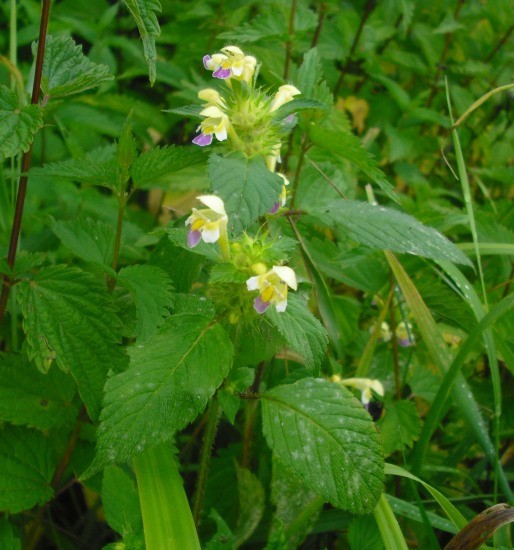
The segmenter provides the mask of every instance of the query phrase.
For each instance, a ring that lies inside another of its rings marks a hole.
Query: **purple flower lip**
[[[254,303],[254,308],[259,314],[263,314],[268,308],[270,306],[270,302],[266,302],[262,300],[261,296],[260,295],[255,298]]]
[[[211,59],[211,56],[209,55],[205,55],[202,60],[204,65],[205,69],[209,70],[208,63]]]
[[[276,202],[269,211],[269,214],[274,214],[278,211],[280,207],[280,203],[278,202]]]
[[[187,239],[187,243],[189,248],[193,248],[194,247],[200,242],[201,238],[201,231],[191,230],[188,232]]]
[[[211,144],[213,140],[213,138],[212,134],[204,134],[202,133],[198,135],[192,140],[193,143],[202,147],[207,146]]]
[[[213,73],[213,77],[221,79],[226,79],[230,77],[231,75],[231,70],[229,69],[225,69],[221,67],[220,67],[215,71]]]
[[[402,347],[409,347],[413,344],[412,343],[408,337],[406,338],[398,338],[398,345]]]

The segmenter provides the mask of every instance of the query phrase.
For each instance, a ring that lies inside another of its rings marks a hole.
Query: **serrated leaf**
[[[351,239],[371,247],[386,250],[390,250],[435,259],[445,259],[450,261],[467,265],[472,265],[467,257],[450,241],[436,230],[423,224],[411,216],[393,209],[358,201],[339,200],[320,207],[315,207],[311,211],[322,215],[324,220],[335,225],[345,231]]]
[[[123,462],[141,453],[148,448],[173,437],[174,433],[193,421],[203,409],[230,369],[232,358],[232,345],[222,326],[205,316],[185,313],[170,317],[153,337],[144,344],[132,347],[130,351],[131,360],[129,369],[110,378],[105,385],[105,405],[102,411],[98,439],[98,452],[89,474],[115,462]]]
[[[279,199],[283,181],[278,175],[269,171],[266,166],[263,159],[259,157],[248,159],[238,156],[223,157],[215,154],[210,157],[208,171],[213,193],[223,199],[228,217],[228,227],[229,231],[239,234],[260,216],[268,212]]]
[[[312,124],[309,128],[309,136],[313,143],[353,163],[378,185],[387,195],[391,199],[397,201],[397,195],[393,187],[389,182],[372,155],[363,147],[359,138],[350,132],[337,131],[332,131]]]
[[[328,344],[328,337],[326,331],[319,321],[313,316],[304,303],[297,297],[289,293],[287,307],[285,311],[280,313],[273,306],[268,309],[265,314],[268,320],[277,328],[291,348],[301,354],[304,358],[306,366],[309,370],[314,371],[318,369],[323,358]]]
[[[75,394],[75,386],[72,379],[57,369],[52,369],[45,375],[37,371],[22,355],[14,354],[0,354],[0,419],[18,425],[26,425],[44,430],[72,422],[77,417],[78,407],[72,401]]]
[[[54,37],[49,35],[46,40],[41,87],[44,95],[54,99],[79,93],[98,86],[102,83],[114,79],[113,75],[109,75],[109,68],[105,65],[99,65],[89,60],[82,52],[82,46],[76,44],[72,38],[64,36]],[[34,56],[37,51],[37,43],[33,43],[32,48]]]
[[[264,511],[264,505],[265,499],[264,490],[258,478],[247,469],[242,467],[236,466],[237,484],[239,499],[238,521],[234,533],[234,541],[233,546],[234,550],[240,547],[252,534],[255,530],[261,519]]]
[[[40,176],[50,176],[64,178],[78,182],[104,186],[114,190],[117,182],[116,169],[116,163],[111,148],[105,148],[110,158],[98,161],[93,157],[98,156],[93,152],[81,158],[46,164],[41,168],[35,168],[31,169],[30,174]]]
[[[380,438],[369,415],[348,390],[323,379],[304,378],[291,385],[279,386],[261,395],[263,430],[265,437],[275,456],[287,470],[297,477],[309,488],[333,505],[353,513],[365,513],[373,510],[383,490],[384,466]]]
[[[158,267],[149,265],[136,265],[121,269],[118,275],[118,282],[131,292],[136,306],[138,317],[136,331],[136,338],[139,344],[149,339],[163,322],[163,317],[167,312],[167,308],[170,304],[172,284],[169,278],[163,270]]]
[[[19,291],[18,296],[23,314],[23,327],[27,337],[29,357],[34,360],[41,371],[46,372],[54,360],[63,371],[71,373],[77,384],[79,393],[92,419],[96,419],[99,415],[104,386],[108,370],[121,371],[126,363],[126,356],[117,344],[119,340],[118,331],[119,320],[111,309],[110,298],[102,284],[91,275],[76,268],[61,266],[54,266],[43,269],[32,281],[23,281],[18,285]]]
[[[37,505],[41,505],[50,500],[54,492],[50,484],[53,476],[55,465],[51,445],[48,439],[39,431],[6,425],[0,433],[0,511],[14,513],[30,509]]]
[[[115,466],[105,470],[103,478],[101,494],[104,514],[107,521],[111,528],[122,535],[124,539],[129,537],[141,540],[141,548],[144,548],[144,539],[143,528],[139,497],[135,481],[122,469]]]
[[[199,105],[186,105],[184,106],[167,110],[163,110],[163,112],[171,113],[194,118],[203,119],[200,113],[203,109],[203,107]]]
[[[16,93],[12,91],[7,87],[2,85],[0,88],[0,162],[7,158],[14,156],[21,152],[27,152],[37,131],[43,126],[43,109],[38,105],[27,105],[20,107]]]
[[[157,56],[155,44],[155,38],[160,35],[160,27],[155,12],[161,12],[161,7],[160,2],[156,0],[123,0],[133,17],[138,28],[143,45],[144,55],[148,65],[150,82],[153,87],[156,76],[156,64]]]
[[[385,455],[388,456],[393,452],[399,450],[404,451],[407,447],[411,447],[419,437],[421,430],[421,422],[414,402],[405,400],[402,400],[387,404],[386,413],[379,423],[379,426],[382,437]]]
[[[150,188],[155,185],[158,180],[169,174],[194,165],[200,164],[207,159],[201,149],[189,146],[172,146],[156,147],[150,151],[144,152],[137,158],[131,168],[130,173],[133,182],[136,187],[143,189]]]
[[[108,224],[88,218],[84,219],[79,218],[71,221],[54,221],[51,226],[52,231],[73,254],[87,262],[92,262],[110,269],[112,263],[115,237],[115,228]]]
[[[320,57],[317,48],[313,48],[303,55],[303,61],[298,72],[297,85],[304,97],[312,98],[321,101],[323,106],[331,105],[333,102],[333,96],[326,84],[323,78],[323,71]]]
[[[273,113],[274,119],[281,120],[289,115],[297,112],[302,110],[311,109],[323,109],[327,106],[323,103],[314,99],[303,98],[299,99],[294,99],[288,102],[282,106]]]

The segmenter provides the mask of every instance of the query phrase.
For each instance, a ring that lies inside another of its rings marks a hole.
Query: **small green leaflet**
[[[310,371],[316,372],[319,367],[324,356],[328,343],[328,337],[326,331],[319,321],[314,317],[303,302],[296,296],[288,293],[288,305],[284,312],[279,313],[274,306],[269,307],[265,314],[266,318],[277,328],[291,348],[301,354],[304,358],[306,366]]]
[[[135,265],[122,268],[118,275],[118,283],[128,289],[132,294],[137,310],[137,318],[136,337],[138,344],[146,341],[155,333],[162,322],[167,309],[171,304],[171,281],[165,272],[157,266],[147,265]]]
[[[323,70],[320,56],[316,47],[311,49],[303,55],[303,61],[298,73],[296,81],[298,88],[302,93],[304,97],[308,97],[320,101],[323,107],[332,106],[333,102],[333,95],[331,91],[328,87],[324,79]]]
[[[252,534],[262,519],[265,507],[265,496],[263,487],[260,481],[251,471],[236,464],[237,484],[239,504],[237,524],[233,534],[234,538],[233,548],[235,550],[241,546]]]
[[[370,416],[348,390],[323,379],[305,378],[293,384],[276,387],[261,395],[263,430],[266,439],[275,456],[287,470],[297,477],[309,488],[334,506],[355,513],[372,512],[383,490],[384,464],[380,438]]]
[[[399,400],[386,405],[386,413],[382,419],[378,423],[380,431],[382,435],[385,457],[389,456],[393,452],[398,450],[405,451],[407,447],[412,447],[415,441],[418,439],[421,432],[421,421],[414,402],[405,400]]]
[[[309,109],[321,109],[326,108],[326,105],[314,99],[301,98],[299,99],[294,99],[288,102],[282,106],[273,113],[275,119],[281,120],[291,114],[293,114],[299,111]]]
[[[47,372],[54,360],[63,371],[71,373],[77,384],[79,393],[92,419],[96,419],[100,411],[104,385],[109,368],[117,372],[124,369],[127,358],[118,342],[119,321],[111,306],[111,298],[100,281],[96,280],[94,276],[77,268],[62,266],[52,266],[41,270],[33,280],[20,282],[18,295],[23,314],[23,327],[27,337],[29,357],[34,360],[40,371]]]
[[[20,106],[17,95],[6,86],[0,85],[0,161],[13,156],[17,155],[20,151],[27,152],[37,131],[43,126],[43,109],[37,105],[30,105]]]
[[[279,199],[283,183],[282,179],[276,174],[269,171],[266,166],[263,159],[259,157],[248,159],[238,155],[232,155],[227,158],[214,154],[210,156],[208,173],[213,193],[223,199],[228,217],[228,231],[239,234],[260,216],[268,212]]]
[[[46,374],[39,373],[30,362],[22,355],[12,353],[10,354],[0,354],[0,420],[10,422],[16,425],[24,425],[41,429],[47,429],[73,423],[77,416],[78,406],[72,402],[76,391],[73,379],[58,369],[53,368]]]
[[[133,346],[130,350],[130,364],[129,369],[110,378],[105,385],[105,405],[102,411],[98,437],[97,457],[86,475],[90,475],[107,465],[126,461],[163,441],[170,440],[176,431],[181,429],[194,420],[203,409],[230,370],[233,351],[231,342],[222,327],[216,322],[202,315],[183,313],[168,318],[156,334],[144,344]]]
[[[73,254],[87,262],[91,262],[100,265],[109,270],[112,263],[115,236],[115,232],[113,226],[100,221],[96,221],[90,218],[80,219],[81,218],[68,221],[54,221],[51,226],[52,231]]]
[[[433,259],[446,260],[467,265],[472,265],[467,257],[450,241],[435,229],[424,225],[413,217],[393,209],[358,201],[343,200],[341,199],[320,207],[313,208],[311,212],[321,215],[323,220],[340,228],[352,239],[365,245],[375,248],[416,255]]]
[[[50,484],[53,476],[55,465],[51,442],[41,432],[24,428],[5,425],[0,432],[0,511],[4,512],[15,513],[33,508],[34,506],[43,504],[52,498],[54,492]]]
[[[79,93],[95,87],[114,78],[109,72],[109,68],[105,65],[99,65],[89,60],[82,52],[82,46],[76,44],[72,38],[64,36],[54,37],[49,35],[46,40],[41,88],[45,96],[55,99]],[[32,46],[33,55],[37,54],[37,41]]]
[[[148,65],[150,83],[153,87],[156,77],[156,64],[157,56],[155,44],[155,37],[160,35],[160,27],[155,12],[161,12],[161,7],[160,2],[156,0],[123,0],[134,19],[138,28],[143,45],[144,55]]]

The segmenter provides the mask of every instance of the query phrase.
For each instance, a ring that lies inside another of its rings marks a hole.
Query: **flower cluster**
[[[255,57],[245,54],[238,46],[230,45],[221,49],[219,53],[204,56],[203,61],[204,67],[213,72],[213,77],[225,81],[226,87],[221,93],[212,88],[203,89],[197,95],[204,103],[200,116],[205,117],[197,128],[198,135],[193,138],[193,144],[204,147],[212,144],[214,137],[221,142],[229,140],[231,149],[242,152],[247,156],[261,155],[265,160],[267,168],[274,173],[280,160],[280,152],[282,141],[288,132],[294,116],[290,115],[283,120],[277,120],[276,112],[285,104],[301,93],[296,87],[290,84],[282,85],[272,97],[255,86],[254,77],[257,64]],[[285,181],[281,193],[269,214],[274,214],[285,205],[287,194],[286,187],[288,180],[284,175],[280,174]]]
[[[187,243],[190,248],[194,248],[202,240],[206,243],[219,243],[226,260],[230,258],[227,229],[228,218],[222,199],[214,195],[203,195],[196,198],[208,208],[200,209],[192,208],[192,214],[185,220],[185,225],[189,227],[187,238]],[[271,304],[275,305],[277,311],[282,312],[286,310],[287,304],[288,287],[297,291],[297,284],[295,272],[289,267],[277,265],[268,270],[267,265],[258,261],[250,266],[251,271],[258,274],[246,280],[247,291],[260,291],[253,303],[254,309],[260,314],[264,313]]]

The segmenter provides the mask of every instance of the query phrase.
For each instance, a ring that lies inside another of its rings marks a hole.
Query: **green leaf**
[[[193,118],[203,119],[200,113],[203,109],[203,107],[199,105],[186,105],[184,106],[167,110],[162,110],[165,112]]]
[[[400,400],[388,404],[386,408],[386,413],[379,423],[379,427],[382,437],[385,455],[388,456],[393,452],[399,450],[403,451],[408,447],[412,447],[414,441],[418,439],[421,431],[421,422],[414,402],[405,400]]]
[[[119,340],[118,332],[119,320],[111,309],[110,298],[102,284],[91,275],[76,268],[61,266],[54,266],[43,269],[32,281],[24,281],[19,284],[19,298],[23,314],[23,327],[27,337],[29,357],[35,361],[38,368],[46,373],[54,360],[63,371],[70,371],[77,384],[79,393],[92,419],[96,419],[99,415],[104,386],[108,370],[121,371],[126,363],[126,356],[117,344]]]
[[[155,12],[161,12],[161,7],[160,2],[156,0],[123,0],[133,17],[139,30],[140,35],[143,45],[144,55],[148,65],[149,73],[149,79],[152,87],[156,78],[156,64],[157,56],[155,44],[155,38],[160,35],[160,27]]]
[[[88,218],[84,219],[80,218],[68,221],[54,221],[51,226],[52,231],[73,254],[87,262],[91,262],[100,265],[109,270],[112,263],[115,237],[115,232],[113,227],[108,224]]]
[[[302,92],[303,97],[310,98],[321,101],[323,106],[332,105],[333,101],[333,96],[326,83],[323,79],[323,72],[320,55],[317,48],[313,48],[304,54],[303,61],[298,73],[297,82],[298,89]],[[301,99],[296,101],[302,101]]]
[[[281,120],[291,114],[293,114],[299,111],[309,109],[322,109],[327,106],[323,103],[314,99],[301,98],[299,99],[294,99],[288,102],[282,106],[273,113],[273,117],[278,120]]]
[[[215,509],[211,509],[209,516],[216,524],[216,534],[209,540],[205,546],[205,550],[226,550],[229,548],[233,548],[234,541],[234,537],[230,529],[225,521]]]
[[[309,128],[309,136],[313,143],[318,146],[331,152],[337,156],[344,158],[354,164],[361,170],[385,192],[389,198],[398,202],[397,195],[392,185],[387,180],[385,175],[378,166],[377,162],[371,154],[363,147],[359,138],[350,132],[328,130],[317,125],[312,124]]]
[[[353,240],[374,248],[396,251],[439,260],[444,259],[461,264],[472,265],[467,257],[450,241],[436,230],[423,224],[411,216],[393,209],[358,201],[342,200],[332,201],[328,205],[313,208],[312,211],[322,215],[324,220],[341,228]]]
[[[125,461],[162,441],[170,440],[176,431],[181,429],[196,418],[230,370],[232,359],[232,345],[225,332],[219,324],[204,316],[184,313],[170,317],[153,337],[142,345],[133,346],[130,350],[131,363],[128,370],[112,377],[106,383],[105,405],[102,411],[98,439],[98,452],[89,474],[112,463]]]
[[[0,511],[14,513],[30,509],[37,505],[41,505],[51,499],[54,492],[50,484],[53,476],[55,465],[50,441],[39,431],[5,425],[0,435]]]
[[[181,170],[185,168],[205,162],[206,157],[202,150],[196,147],[186,146],[172,146],[156,147],[147,152],[143,152],[135,161],[131,168],[130,172],[134,185],[139,188],[144,189],[154,187],[158,181],[171,173]]]
[[[348,529],[348,540],[351,550],[383,550],[384,546],[382,542],[380,533],[375,518],[371,515],[367,515],[363,516],[357,517],[352,520]]]
[[[82,46],[76,44],[72,38],[64,36],[54,37],[49,35],[46,40],[41,87],[44,95],[54,99],[83,92],[115,78],[109,74],[109,68],[105,65],[99,65],[89,60],[82,52]],[[37,41],[31,45],[34,57],[37,51]]]
[[[279,199],[283,181],[278,175],[269,171],[266,166],[263,159],[259,157],[248,159],[238,156],[223,157],[218,155],[212,155],[209,160],[209,176],[213,193],[223,199],[228,217],[228,227],[229,231],[239,234],[260,216],[268,212]]]
[[[136,338],[139,344],[146,341],[154,334],[162,323],[170,302],[172,285],[170,279],[163,270],[158,267],[149,265],[136,265],[121,269],[118,275],[118,282],[130,291],[134,299],[138,315],[136,331]]]
[[[118,168],[117,175],[117,195],[122,196],[125,194],[127,183],[130,177],[130,168],[138,156],[136,147],[136,143],[133,132],[132,115],[132,109],[128,115],[124,124],[116,149],[116,155]]]
[[[321,324],[311,313],[303,302],[296,296],[289,294],[287,307],[285,311],[280,313],[273,306],[268,309],[265,314],[267,319],[277,328],[291,348],[301,354],[304,358],[306,366],[310,371],[317,371],[324,356],[328,343],[328,337],[324,328]]]
[[[264,489],[258,478],[247,469],[236,466],[237,482],[237,486],[239,498],[239,507],[237,524],[234,533],[234,539],[233,548],[237,549],[252,535],[262,518],[265,505],[265,500]]]
[[[0,518],[0,547],[4,550],[22,550],[21,541],[19,538],[15,536],[12,524],[9,521],[6,517],[2,517],[4,518]]]
[[[43,430],[72,423],[77,416],[78,406],[72,402],[75,394],[75,386],[72,379],[57,369],[51,369],[46,375],[39,372],[28,362],[24,356],[16,354],[0,354],[0,419],[18,425],[25,425]]]
[[[122,535],[125,540],[128,538],[141,540],[141,549],[144,548],[144,540],[142,519],[139,498],[137,488],[135,482],[125,471],[118,467],[114,466],[105,470],[103,480],[101,494],[104,514],[107,521],[111,528]]]
[[[27,152],[33,140],[36,133],[43,125],[43,109],[37,105],[27,105],[20,107],[16,93],[10,90],[7,86],[0,85],[0,162],[7,158],[14,156],[21,152]]]
[[[333,505],[354,513],[365,513],[373,510],[383,490],[383,459],[380,438],[370,416],[348,390],[323,379],[305,378],[291,385],[279,386],[261,395],[263,428],[264,435],[275,456],[285,468],[298,477],[308,487]]]

